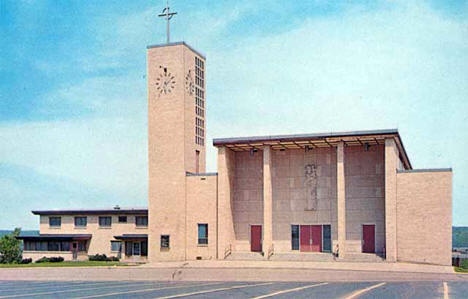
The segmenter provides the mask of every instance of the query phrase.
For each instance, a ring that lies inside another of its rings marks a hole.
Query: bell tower
[[[148,110],[148,146],[149,180],[148,200],[149,214],[149,261],[180,260],[185,260],[186,206],[186,173],[205,172],[206,121],[205,116],[205,57],[184,42],[147,46]]]

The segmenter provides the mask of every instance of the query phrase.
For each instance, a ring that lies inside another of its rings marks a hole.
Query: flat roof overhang
[[[80,209],[48,210],[34,210],[31,212],[35,215],[148,215],[148,209],[144,208],[129,208],[131,209],[125,208],[126,209],[120,208],[122,209]]]
[[[148,235],[146,234],[121,234],[123,235],[115,236],[114,237],[115,239],[120,240],[146,240],[148,239]]]
[[[20,240],[33,241],[69,241],[84,240],[88,240],[92,238],[92,234],[40,234],[42,235],[32,236],[17,236],[16,238]]]
[[[412,169],[412,167],[402,142],[401,138],[397,129],[386,129],[384,130],[374,130],[358,131],[338,132],[303,134],[263,136],[223,138],[217,138],[213,139],[213,145],[217,147],[224,146],[234,151],[249,151],[252,149],[262,149],[263,146],[270,145],[273,150],[299,149],[307,147],[312,148],[323,148],[336,147],[339,142],[343,142],[348,146],[361,146],[366,144],[371,145],[384,145],[387,138],[393,138],[399,150],[401,159],[405,165],[405,169]]]

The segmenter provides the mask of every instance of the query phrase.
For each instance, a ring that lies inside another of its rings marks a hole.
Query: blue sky
[[[184,40],[207,56],[207,127],[209,140],[216,137],[390,128],[399,129],[414,168],[452,167],[454,171],[453,184],[453,225],[468,225],[468,83],[468,1],[267,1],[192,1],[172,0],[171,5],[178,13],[172,21],[172,41]],[[55,208],[127,206],[146,206],[147,197],[146,72],[146,45],[165,42],[165,25],[157,16],[166,1],[3,1],[0,5],[0,229],[7,229],[19,226],[30,230],[38,227],[38,218],[30,214],[30,209]],[[208,145],[208,170],[216,171],[216,151]]]

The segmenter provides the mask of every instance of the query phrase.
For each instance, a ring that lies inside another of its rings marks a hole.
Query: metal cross
[[[170,41],[170,20],[173,16],[177,14],[177,12],[170,12],[170,8],[169,5],[168,0],[167,0],[166,5],[161,14],[157,15],[160,17],[165,17],[167,21],[167,42],[169,45]]]

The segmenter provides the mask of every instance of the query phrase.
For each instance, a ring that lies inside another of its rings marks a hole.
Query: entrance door
[[[72,242],[72,256],[73,260],[76,260],[77,259],[78,251],[78,243],[76,242]]]
[[[322,225],[300,225],[300,251],[309,252],[322,252]]]
[[[321,252],[322,250],[322,226],[320,225],[312,225],[311,228],[311,241],[312,239],[311,246],[311,251],[316,252]]]
[[[365,253],[375,253],[375,225],[363,225],[362,228],[363,233],[362,234],[362,239],[363,237],[362,244],[362,252]]]
[[[309,225],[301,225],[300,228],[300,251],[304,251],[306,252],[311,251],[311,226]]]
[[[262,252],[262,226],[260,225],[251,225],[251,251],[254,252]]]

